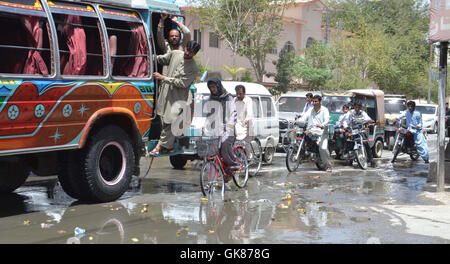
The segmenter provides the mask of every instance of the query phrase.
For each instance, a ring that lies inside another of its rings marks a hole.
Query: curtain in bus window
[[[133,23],[129,23],[130,27],[132,30],[132,39],[129,54],[138,55],[147,55],[149,51],[148,50],[147,39],[146,34],[144,28],[142,24]],[[124,71],[126,76],[131,77],[148,77],[148,63],[147,56],[138,56],[128,59]]]
[[[86,33],[82,27],[73,25],[74,24],[81,24],[82,22],[80,16],[68,15],[65,20],[65,24],[63,28],[63,32],[66,38],[66,41],[70,54],[67,62],[64,66],[63,75],[84,75],[86,70],[87,62]]]
[[[38,48],[42,48],[43,36],[43,30],[40,23],[40,18],[36,17],[29,16],[25,16],[21,18],[23,23],[29,34],[27,36],[28,46]],[[43,58],[42,57],[40,51],[36,50],[30,50],[28,53],[23,72],[25,74],[37,74],[48,75],[48,69]]]

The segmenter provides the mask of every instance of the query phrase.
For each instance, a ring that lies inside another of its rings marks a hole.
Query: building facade
[[[321,0],[296,0],[296,2],[288,7],[284,15],[284,26],[277,47],[268,55],[265,67],[266,71],[274,73],[276,70],[275,66],[272,62],[277,60],[279,52],[285,47],[289,49],[293,50],[297,53],[315,40],[318,41],[323,41],[322,18],[322,14],[327,7]],[[208,27],[198,23],[198,19],[189,14],[187,11],[190,7],[183,7],[182,12],[185,17],[185,25],[191,30],[192,38],[201,44],[201,51],[197,56],[201,58],[201,63],[211,68],[215,71],[221,71],[224,79],[228,79],[232,77],[227,72],[223,70],[224,65],[231,67],[233,66],[233,60],[232,51],[227,47],[225,42],[218,39],[217,35],[209,31]],[[239,56],[235,56],[236,67],[242,67],[253,73],[253,70],[247,58]],[[273,78],[264,77],[263,84],[269,86],[274,84]]]

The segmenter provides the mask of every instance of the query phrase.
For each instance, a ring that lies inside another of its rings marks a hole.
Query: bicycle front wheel
[[[249,174],[250,178],[256,176],[260,169],[262,164],[262,153],[263,153],[260,141],[256,139],[251,141],[250,146],[247,151]]]
[[[241,146],[237,146],[234,150],[234,152],[238,159],[240,163],[241,164],[239,169],[233,173],[233,180],[236,185],[240,188],[242,188],[246,186],[248,180],[249,174],[249,170],[247,156],[245,151],[243,147]]]
[[[200,177],[200,182],[201,190],[204,196],[212,196],[219,195],[224,196],[224,178],[222,170],[219,167],[213,160],[207,160],[203,165],[201,170]]]

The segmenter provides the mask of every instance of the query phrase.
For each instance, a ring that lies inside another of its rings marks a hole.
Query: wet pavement
[[[233,244],[296,243],[450,243],[447,237],[412,232],[411,225],[395,210],[395,206],[420,206],[433,208],[442,204],[436,200],[425,198],[422,193],[431,189],[427,181],[428,165],[421,160],[414,162],[404,155],[393,165],[389,163],[390,153],[384,150],[383,158],[377,160],[378,168],[362,171],[354,164],[352,168],[337,160],[332,174],[318,171],[314,164],[305,164],[296,172],[289,174],[285,166],[285,154],[277,153],[272,165],[264,165],[258,176],[249,179],[247,188],[239,189],[230,182],[231,191],[226,191],[224,199],[204,200],[199,185],[199,162],[189,162],[184,170],[172,170],[167,158],[161,158],[155,161],[150,174],[142,180],[134,178],[128,192],[116,202],[99,204],[82,204],[66,195],[55,177],[40,178],[33,177],[14,193],[0,198],[0,243],[80,243],[84,244],[97,243],[171,243],[192,244],[227,243]],[[430,135],[429,140],[431,160],[436,160],[435,135]]]

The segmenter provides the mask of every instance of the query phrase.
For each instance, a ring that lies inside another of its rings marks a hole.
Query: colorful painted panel
[[[141,135],[146,134],[150,127],[150,119],[153,113],[154,93],[153,83],[138,82],[134,83],[130,82],[113,83],[91,82],[31,81],[14,80],[10,81],[0,81],[0,152],[9,150],[63,146],[70,144],[79,144],[82,133],[90,122],[104,114],[121,113],[131,116],[136,123]]]

